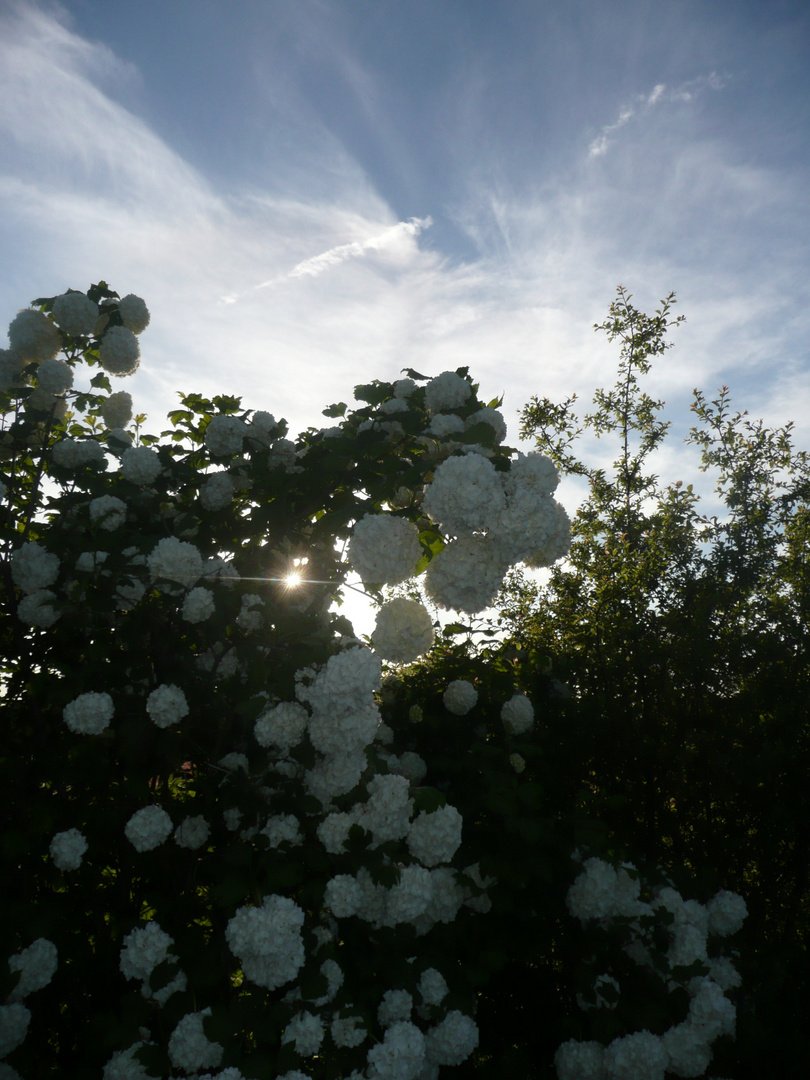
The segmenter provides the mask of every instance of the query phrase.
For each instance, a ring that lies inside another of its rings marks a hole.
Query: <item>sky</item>
[[[152,312],[138,373],[124,383],[156,432],[181,391],[240,394],[245,405],[286,417],[293,432],[330,423],[320,411],[371,378],[395,379],[406,366],[431,375],[467,364],[486,399],[503,394],[511,446],[518,441],[518,410],[534,395],[560,400],[575,392],[587,406],[596,387],[613,383],[618,351],[593,331],[621,283],[646,312],[673,289],[686,322],[653,372],[648,390],[666,400],[676,437],[661,459],[664,478],[705,483],[679,440],[688,428],[692,388],[730,386],[734,405],[776,425],[795,420],[798,445],[810,447],[810,5],[800,0],[357,0],[65,0],[0,0],[0,323],[35,298],[105,279],[117,292],[142,295]],[[611,449],[594,444],[594,460]]]

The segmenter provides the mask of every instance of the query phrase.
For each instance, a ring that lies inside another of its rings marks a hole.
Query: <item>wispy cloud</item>
[[[663,83],[656,84],[649,93],[636,95],[628,105],[623,106],[616,121],[603,127],[597,137],[589,144],[588,153],[591,158],[604,156],[614,142],[613,135],[632,120],[640,120],[656,107],[664,103],[683,102],[691,102],[708,89],[717,91],[723,89],[728,78],[713,72],[680,84],[672,89]]]

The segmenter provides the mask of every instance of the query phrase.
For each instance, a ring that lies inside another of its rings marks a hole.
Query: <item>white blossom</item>
[[[448,986],[442,974],[436,969],[431,967],[425,970],[420,977],[418,988],[424,1004],[438,1006],[448,993]]]
[[[268,838],[270,848],[276,848],[285,842],[292,846],[299,846],[303,841],[298,818],[291,814],[280,814],[269,817],[261,833]]]
[[[132,815],[125,827],[125,836],[138,852],[150,851],[159,846],[171,835],[173,828],[172,822],[168,813],[160,807],[153,805],[148,805]]]
[[[500,716],[506,730],[514,734],[522,734],[530,730],[534,723],[534,710],[530,700],[523,694],[516,694],[502,705]]]
[[[374,651],[384,659],[396,663],[409,663],[430,649],[433,644],[435,633],[430,615],[422,603],[402,597],[397,597],[385,604],[378,613],[371,641]]]
[[[370,796],[358,817],[358,823],[374,836],[374,847],[390,841],[405,838],[411,828],[410,819],[413,813],[413,800],[409,795],[410,784],[403,776],[378,774],[366,785]]]
[[[367,1054],[369,1080],[416,1080],[425,1063],[425,1039],[421,1031],[412,1023],[406,1021],[393,1024],[386,1029],[383,1042],[375,1044]]]
[[[57,599],[55,594],[47,589],[41,589],[24,597],[18,604],[17,613],[19,620],[25,624],[45,628],[52,626],[59,619],[59,614],[52,604]]]
[[[123,940],[119,961],[120,970],[126,979],[148,980],[154,969],[168,958],[171,958],[168,950],[175,940],[163,930],[155,920],[147,922],[143,927],[135,927]]]
[[[244,439],[248,432],[248,427],[246,423],[237,417],[221,414],[212,417],[206,428],[204,437],[206,445],[213,455],[222,457],[227,456],[232,457],[241,453]]]
[[[215,603],[214,598],[210,590],[201,585],[190,590],[184,600],[181,611],[183,619],[192,624],[196,624],[206,621],[213,613],[215,609]]]
[[[76,827],[54,834],[49,847],[49,852],[57,869],[64,871],[72,871],[78,869],[81,864],[84,855],[88,849],[88,844],[84,835]]]
[[[664,1080],[664,1073],[668,1063],[668,1055],[659,1036],[644,1030],[614,1040],[605,1048],[604,1059],[605,1073],[608,1080]]]
[[[111,394],[100,406],[100,414],[108,429],[112,430],[125,428],[132,418],[133,412],[133,404],[131,395],[127,392],[122,391]]]
[[[47,394],[58,396],[63,394],[72,387],[74,377],[72,368],[64,361],[59,359],[43,360],[39,365],[37,372],[37,382],[39,389]]]
[[[178,722],[188,715],[189,709],[184,692],[174,684],[162,684],[149,694],[146,704],[146,709],[150,717],[158,728],[166,728]]]
[[[712,1053],[710,1042],[706,1039],[705,1034],[688,1021],[672,1027],[661,1036],[662,1045],[668,1056],[667,1070],[676,1076],[688,1078],[703,1077],[711,1061]]]
[[[434,1064],[442,1066],[452,1066],[459,1065],[469,1057],[479,1044],[479,1029],[473,1019],[457,1010],[451,1010],[439,1024],[429,1029],[425,1037],[425,1048],[427,1060]]]
[[[480,454],[472,453],[464,456],[448,458],[436,468],[432,481],[428,486],[422,501],[422,509],[450,535],[461,536],[471,531],[488,529],[497,522],[499,516],[505,505],[505,495],[497,472],[491,462]]]
[[[43,312],[30,308],[19,312],[9,325],[8,332],[10,351],[17,355],[24,364],[46,360],[54,358],[61,347],[61,338],[55,325]]]
[[[60,561],[57,555],[49,552],[35,542],[26,542],[12,553],[11,562],[11,575],[14,582],[24,593],[32,593],[46,588],[55,582],[59,574]]]
[[[91,501],[89,507],[90,520],[106,531],[115,531],[126,521],[127,507],[124,501],[114,496],[106,495],[95,498]]]
[[[233,480],[227,472],[221,471],[208,475],[200,490],[200,502],[203,508],[209,511],[221,510],[232,502],[235,491],[235,485]]]
[[[150,314],[143,299],[133,294],[128,294],[118,301],[118,311],[124,326],[133,333],[137,335],[143,332],[150,323]]]
[[[123,377],[133,374],[139,366],[140,350],[139,342],[133,332],[124,326],[110,326],[105,332],[99,347],[99,361],[102,367],[111,374]]]
[[[413,857],[418,859],[424,866],[431,867],[450,861],[460,845],[463,820],[461,815],[456,808],[448,804],[431,812],[421,811],[413,822],[407,837],[408,848]]]
[[[418,530],[414,524],[406,519],[383,513],[365,515],[355,524],[348,548],[348,560],[363,582],[378,584],[396,584],[412,576],[422,553]]]
[[[324,1034],[323,1026],[319,1019],[310,1013],[302,1011],[297,1014],[284,1029],[281,1040],[282,1044],[294,1042],[296,1051],[299,1055],[307,1057],[316,1054],[321,1044]]]
[[[460,433],[465,430],[465,423],[461,418],[452,413],[438,413],[432,417],[430,423],[425,431],[436,438],[443,438],[447,436]]]
[[[496,546],[488,536],[468,535],[452,541],[434,557],[427,567],[424,584],[427,594],[439,607],[474,614],[490,606],[498,593],[508,567]]]
[[[209,1007],[201,1011],[188,1014],[178,1023],[169,1040],[168,1051],[172,1065],[189,1073],[196,1073],[202,1068],[219,1066],[224,1052],[223,1047],[218,1043],[209,1041],[204,1033],[203,1024],[204,1018],[211,1015],[212,1011]]]
[[[708,934],[726,937],[735,934],[741,927],[747,915],[747,909],[744,899],[738,894],[726,890],[722,890],[709,900],[706,906],[708,913]]]
[[[0,1005],[0,1058],[4,1058],[19,1046],[25,1040],[31,1017],[30,1011],[21,1003],[16,1002],[8,1005]]]
[[[309,717],[306,710],[299,704],[292,702],[283,702],[268,710],[259,717],[254,726],[254,734],[259,744],[264,747],[274,747],[285,753],[298,744],[303,737]]]
[[[351,1016],[344,1018],[337,1018],[332,1021],[330,1028],[332,1039],[336,1046],[340,1047],[353,1048],[362,1044],[368,1036],[362,1017],[358,1016]]]
[[[494,441],[498,444],[502,443],[506,437],[507,431],[506,424],[502,415],[497,409],[490,407],[485,407],[467,417],[464,427],[468,429],[480,423],[486,424],[493,429],[495,438]]]
[[[72,337],[89,336],[93,334],[99,315],[98,306],[87,295],[80,292],[68,292],[54,298],[52,309],[52,313],[56,322],[65,333]]]
[[[406,991],[401,989],[393,989],[385,992],[377,1009],[377,1017],[382,1027],[387,1028],[397,1023],[410,1021],[413,1005],[412,995]]]
[[[303,910],[287,897],[272,895],[264,897],[262,906],[242,906],[228,922],[225,936],[231,950],[240,961],[245,977],[260,986],[273,990],[291,981],[303,965],[305,957],[301,931],[305,916]]]
[[[146,1068],[134,1057],[135,1053],[143,1044],[140,1042],[132,1044],[126,1051],[116,1051],[103,1068],[102,1080],[154,1080]]]
[[[463,406],[472,393],[472,386],[469,381],[456,373],[451,371],[445,371],[430,381],[425,388],[425,406],[429,411],[434,413]]]
[[[189,543],[181,541],[175,537],[167,537],[160,540],[146,560],[152,580],[168,580],[189,588],[195,584],[202,574],[203,570],[202,558],[196,547]]]
[[[53,461],[58,465],[69,468],[79,468],[86,465],[105,465],[106,461],[103,448],[100,443],[92,439],[82,439],[62,438],[53,445]]]
[[[20,971],[20,979],[7,999],[8,1003],[20,1002],[30,994],[42,989],[51,982],[58,966],[57,948],[49,939],[39,938],[31,945],[9,958],[8,964],[10,971]]]
[[[555,1053],[554,1062],[557,1073],[558,1080],[605,1080],[604,1061],[604,1046],[597,1041],[583,1042],[572,1039],[560,1045]]]
[[[114,704],[110,695],[105,692],[88,692],[78,696],[63,708],[63,718],[68,728],[76,734],[98,734],[107,728],[114,713]]]
[[[478,692],[471,683],[465,680],[455,680],[449,683],[443,695],[443,701],[446,709],[454,715],[463,716],[470,712],[477,702],[478,698]]]
[[[174,833],[174,839],[179,846],[192,850],[197,850],[205,844],[210,834],[210,828],[204,816],[199,815],[185,817]]]
[[[124,451],[121,461],[121,475],[127,480],[139,486],[150,486],[162,471],[162,466],[157,453],[148,446],[130,447]]]

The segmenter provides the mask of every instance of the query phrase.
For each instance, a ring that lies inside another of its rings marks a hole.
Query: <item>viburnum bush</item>
[[[357,387],[355,410],[340,402],[324,411],[337,424],[289,439],[286,424],[231,397],[186,394],[161,435],[145,434],[128,392],[113,391],[110,378],[134,374],[149,313],[141,298],[120,296],[103,284],[36,301],[13,320],[0,360],[2,585],[2,923],[0,933],[0,1056],[5,1077],[63,1075],[123,1080],[148,1077],[436,1079],[446,1069],[483,1071],[494,1052],[481,1042],[478,1017],[497,1006],[503,951],[483,948],[489,928],[519,951],[520,921],[504,939],[515,904],[539,927],[537,962],[594,919],[604,935],[599,947],[627,957],[662,984],[655,1031],[606,1027],[595,1040],[571,1040],[564,1024],[552,1028],[558,1077],[701,1076],[715,1038],[733,1032],[730,965],[706,946],[707,934],[733,934],[745,908],[721,895],[700,911],[670,886],[581,853],[571,862],[574,833],[550,811],[537,780],[534,695],[499,653],[453,644],[463,624],[440,628],[431,605],[472,617],[491,604],[513,564],[551,565],[569,550],[569,518],[554,497],[558,473],[541,454],[514,455],[496,401],[483,403],[466,369]],[[333,604],[353,571],[381,608],[370,642],[359,641]],[[525,887],[552,870],[548,892],[557,923],[526,905]],[[537,866],[523,866],[497,832],[504,816],[510,837],[537,844]],[[618,977],[599,971],[583,1007],[617,995]],[[559,988],[581,979],[582,960],[567,973],[548,963]],[[609,936],[617,918],[627,941]]]

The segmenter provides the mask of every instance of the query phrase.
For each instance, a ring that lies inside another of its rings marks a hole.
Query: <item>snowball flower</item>
[[[443,438],[449,435],[456,434],[465,431],[465,423],[461,418],[453,414],[438,413],[432,417],[431,421],[426,430],[427,434],[434,436],[436,438]]]
[[[462,537],[451,542],[434,557],[427,568],[424,585],[427,593],[439,607],[474,614],[491,605],[500,589],[508,566],[500,552],[488,536],[473,535]]]
[[[348,548],[348,560],[365,583],[382,584],[398,584],[412,575],[422,553],[418,530],[414,524],[404,519],[387,514],[367,514],[355,524]]]
[[[421,975],[418,986],[420,994],[425,1004],[438,1006],[448,993],[448,987],[444,978],[436,968],[428,968]]]
[[[59,557],[47,551],[34,542],[26,542],[12,553],[11,562],[11,575],[15,584],[25,593],[31,593],[44,589],[55,582],[58,576],[60,563]]]
[[[64,871],[70,871],[78,869],[88,848],[87,840],[77,828],[72,828],[55,834],[49,847],[49,852],[57,869]]]
[[[129,294],[118,301],[118,309],[123,325],[134,334],[140,334],[150,323],[150,314],[143,299],[133,294]]]
[[[124,938],[119,961],[120,969],[126,979],[148,980],[153,970],[169,957],[168,951],[174,940],[170,935],[163,931],[156,921],[150,921],[143,927],[136,927]]]
[[[249,432],[247,424],[242,420],[233,416],[219,414],[212,417],[205,430],[204,439],[211,453],[217,456],[233,456],[241,453],[244,439]]]
[[[100,408],[100,414],[108,429],[118,429],[125,428],[132,418],[133,412],[133,404],[131,395],[127,392],[123,391],[111,394],[103,403]]]
[[[140,446],[130,448],[124,451],[121,461],[121,475],[127,480],[139,486],[150,486],[163,469],[157,453],[149,447]]]
[[[486,424],[493,429],[496,443],[502,443],[506,437],[507,431],[506,424],[501,413],[494,408],[486,407],[467,417],[464,427],[468,429],[478,424],[482,423]]]
[[[188,714],[189,708],[184,692],[174,684],[162,684],[149,694],[146,704],[146,709],[150,717],[157,727],[166,728],[177,723]]]
[[[26,1036],[31,1017],[30,1011],[19,1002],[6,1005],[0,1005],[0,1059],[5,1057],[22,1044]]]
[[[509,756],[509,761],[516,773],[520,774],[525,770],[526,764],[525,759],[519,753],[514,753]]]
[[[99,524],[102,529],[112,532],[116,530],[126,521],[127,507],[125,502],[115,496],[105,495],[93,499],[90,503],[89,510],[90,520],[95,524]]]
[[[704,1033],[689,1022],[685,1022],[672,1027],[661,1036],[662,1044],[668,1056],[667,1070],[677,1076],[687,1078],[703,1077],[711,1061],[712,1051]]]
[[[394,1024],[387,1028],[383,1042],[372,1047],[367,1054],[367,1060],[369,1067],[368,1076],[374,1080],[416,1080],[425,1063],[425,1039],[421,1031],[412,1023],[407,1021]]]
[[[276,848],[285,842],[293,846],[299,846],[303,840],[298,819],[293,814],[278,814],[270,817],[261,832],[267,837],[271,848]]]
[[[471,683],[465,680],[453,680],[447,687],[443,695],[443,700],[445,707],[450,713],[460,716],[465,715],[470,712],[477,702],[478,698],[478,692]]]
[[[161,845],[172,832],[173,827],[171,819],[168,813],[160,807],[153,805],[148,805],[132,815],[125,827],[125,836],[135,848],[139,852],[149,851]]]
[[[103,1068],[102,1080],[153,1080],[152,1076],[142,1064],[134,1056],[137,1050],[141,1047],[142,1042],[133,1043],[126,1051],[116,1051]]]
[[[747,915],[747,909],[744,899],[738,894],[723,889],[715,895],[706,905],[709,917],[708,928],[709,934],[725,937],[733,935],[740,929]]]
[[[240,961],[245,977],[260,986],[273,990],[294,979],[304,962],[305,957],[301,931],[305,916],[304,911],[289,898],[277,895],[264,896],[263,906],[242,906],[227,924],[225,936],[231,950]]]
[[[10,351],[18,356],[24,364],[46,360],[54,358],[61,347],[61,338],[55,325],[43,312],[29,308],[19,312],[9,325],[8,332]]]
[[[70,730],[79,734],[98,734],[107,728],[114,713],[114,706],[112,698],[107,692],[88,692],[79,696],[69,703],[63,710],[63,719]]]
[[[451,1010],[440,1023],[429,1030],[425,1038],[426,1059],[434,1065],[458,1065],[465,1061],[479,1044],[479,1030],[473,1019],[457,1010]]]
[[[434,413],[463,406],[472,393],[472,385],[466,379],[454,372],[446,371],[429,381],[425,389],[425,406],[429,411]]]
[[[58,961],[56,946],[46,938],[39,938],[31,945],[17,954],[9,958],[9,970],[20,972],[20,978],[7,999],[9,1003],[21,1001],[30,994],[42,989],[50,983],[57,969]]]
[[[261,747],[274,747],[286,752],[301,741],[309,718],[306,709],[296,703],[285,702],[277,705],[260,716],[254,726],[254,734]]]
[[[534,722],[534,710],[530,700],[523,694],[516,694],[502,706],[500,715],[507,731],[516,734],[522,734],[530,730]]]
[[[103,448],[100,443],[92,439],[81,440],[68,438],[61,438],[53,447],[53,459],[56,464],[68,468],[80,468],[87,465],[105,465],[106,461]]]
[[[509,494],[513,494],[519,489],[529,489],[540,495],[550,495],[555,491],[559,481],[559,473],[551,460],[540,452],[533,452],[528,454],[519,453],[516,459],[511,461],[510,470],[503,478],[504,489]]]
[[[356,879],[350,875],[340,874],[330,879],[327,883],[324,892],[324,904],[338,919],[356,915],[362,900],[362,888]]]
[[[294,1041],[296,1052],[300,1055],[306,1057],[316,1054],[323,1039],[324,1029],[319,1019],[310,1013],[302,1011],[293,1018],[285,1028],[281,1039],[282,1045]]]
[[[124,326],[110,326],[105,332],[99,348],[99,360],[103,368],[111,374],[123,377],[134,373],[139,366],[140,346],[133,332]]]
[[[204,1018],[213,1014],[209,1007],[201,1011],[188,1014],[178,1023],[169,1040],[168,1051],[172,1065],[189,1073],[196,1073],[202,1068],[218,1067],[221,1062],[224,1050],[220,1044],[208,1040],[204,1033],[203,1024]]]
[[[558,1080],[604,1080],[605,1076],[604,1067],[604,1046],[598,1042],[581,1042],[574,1040],[569,1040],[558,1047],[554,1059]]]
[[[333,1041],[337,1047],[353,1048],[362,1044],[368,1035],[361,1016],[352,1016],[345,1018],[337,1018],[332,1021],[330,1031]]]
[[[433,886],[430,871],[423,866],[412,865],[401,868],[399,881],[389,890],[386,897],[387,915],[386,922],[390,925],[406,922],[412,922],[425,913],[432,898]]]
[[[462,816],[456,808],[448,804],[431,812],[421,811],[413,822],[407,837],[407,843],[410,854],[425,866],[430,867],[450,861],[460,845],[463,820]]]
[[[213,614],[215,607],[214,597],[209,589],[201,586],[191,589],[185,598],[181,611],[183,619],[192,624],[204,622]]]
[[[175,831],[174,838],[178,846],[193,850],[197,850],[206,843],[210,834],[210,827],[202,815],[186,816]]]
[[[72,387],[74,377],[72,368],[64,361],[57,359],[49,359],[41,362],[37,371],[37,383],[40,390],[52,395],[62,395]]]
[[[377,1011],[377,1017],[382,1027],[386,1028],[396,1023],[410,1020],[413,1004],[412,996],[405,990],[392,989],[385,992]]]
[[[56,596],[52,591],[45,589],[40,589],[23,598],[18,604],[17,613],[19,620],[25,624],[45,628],[52,626],[60,616],[51,603],[56,600]]]
[[[210,511],[221,510],[232,502],[235,491],[235,485],[228,473],[224,471],[210,474],[201,487],[200,492],[200,502],[203,508]]]
[[[480,454],[471,453],[464,456],[448,458],[436,468],[432,481],[428,486],[422,501],[422,509],[448,533],[457,536],[473,531],[490,528],[496,521],[505,504],[505,495],[497,472],[491,462]]]
[[[203,561],[198,549],[191,544],[181,541],[175,537],[168,537],[160,540],[147,559],[147,564],[153,580],[166,580],[177,583],[187,588],[193,586],[203,573]]]
[[[400,663],[409,663],[430,649],[433,643],[435,634],[430,615],[422,603],[399,596],[383,606],[378,613],[375,628],[371,638],[371,642],[375,652],[385,660]]]
[[[56,322],[63,331],[71,337],[88,336],[93,334],[99,315],[98,306],[86,295],[80,292],[68,292],[55,298],[52,307],[52,313]]]
[[[664,1080],[664,1074],[669,1058],[660,1037],[644,1030],[614,1040],[606,1048],[604,1054],[604,1063],[607,1080]]]

